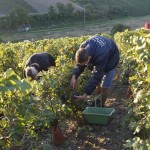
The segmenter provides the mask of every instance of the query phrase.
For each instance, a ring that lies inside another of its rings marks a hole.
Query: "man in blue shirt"
[[[70,86],[74,89],[77,83],[77,80],[81,73],[84,71],[85,67],[89,67],[90,65],[90,70],[92,71],[92,75],[88,81],[84,94],[79,96],[75,96],[75,99],[79,100],[83,100],[84,99],[89,95],[91,95],[93,91],[97,88],[101,86],[102,102],[103,107],[107,98],[110,87],[111,89],[112,82],[119,60],[119,51],[117,46],[114,42],[114,41],[105,37],[99,36],[98,37],[97,35],[93,37],[84,42],[80,47],[76,53],[76,60],[77,64],[73,71],[73,74],[70,82]]]

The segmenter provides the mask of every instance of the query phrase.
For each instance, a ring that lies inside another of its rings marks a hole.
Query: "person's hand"
[[[84,100],[87,96],[88,95],[84,93],[83,95],[79,95],[79,96],[74,95],[74,99],[77,100]]]
[[[70,82],[70,86],[73,90],[74,89],[77,83],[77,78],[76,80],[75,75],[73,75]]]

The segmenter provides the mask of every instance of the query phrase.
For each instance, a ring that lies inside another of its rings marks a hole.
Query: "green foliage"
[[[65,17],[66,13],[65,9],[65,5],[63,3],[59,2],[57,3],[58,13],[60,17]]]
[[[146,142],[145,142],[138,137],[136,137],[134,138],[126,141],[128,142],[125,144],[126,149],[127,148],[132,148],[134,150],[138,150],[136,149],[141,150],[148,150],[148,148],[146,144]]]
[[[82,6],[84,6],[88,4],[92,4],[95,11],[96,12],[100,12],[100,10],[103,10],[103,13],[108,15],[112,15],[110,14],[108,13],[113,13],[112,16],[113,16],[114,13],[117,13],[117,16],[121,14],[124,16],[126,15],[135,16],[140,16],[145,15],[150,13],[149,6],[150,2],[149,0],[145,0],[144,3],[140,0],[128,0],[124,1],[116,0],[71,0],[71,1],[76,3]]]
[[[66,9],[67,15],[65,16],[70,17],[74,15],[74,8],[72,4],[73,3],[67,3],[66,5]]]
[[[55,5],[57,6],[58,14],[59,17],[64,19],[65,18],[69,17],[74,16],[75,12],[74,14],[74,8],[72,4],[71,3],[67,3],[65,6],[63,3],[59,2]]]
[[[54,125],[56,120],[66,116],[71,116],[75,114],[78,115],[78,111],[76,110],[81,110],[81,103],[77,103],[71,99],[74,91],[70,89],[69,83],[71,76],[72,70],[74,66],[74,57],[75,53],[79,46],[88,36],[83,37],[79,38],[73,38],[47,39],[39,41],[26,43],[26,42],[11,44],[13,43],[0,44],[0,59],[2,60],[0,64],[0,69],[2,73],[0,75],[1,79],[0,80],[0,129],[0,146],[3,148],[18,148],[16,147],[33,148],[38,147],[40,139],[39,133],[46,128],[50,129]],[[25,62],[30,55],[37,52],[41,52],[44,51],[48,51],[56,58],[56,62],[57,66],[49,70],[49,72],[40,73],[44,76],[40,80],[36,81],[30,81],[30,79],[21,79],[24,65]],[[88,73],[85,73],[79,80],[79,85],[77,91],[83,92],[83,87],[85,83]],[[65,99],[61,99],[61,96],[65,96]]]
[[[19,91],[18,90],[22,92],[23,93],[27,94],[29,92],[25,90],[27,90],[31,88],[29,84],[23,80],[20,80],[19,76],[16,76],[14,72],[13,73],[12,69],[8,69],[3,76],[4,76],[4,77],[0,79],[1,84],[0,85],[0,90],[3,97],[7,91],[14,92],[15,90]]]
[[[72,70],[75,64],[74,59],[76,51],[79,48],[80,44],[91,36],[82,36],[82,37],[51,39],[46,39],[33,42],[27,42],[0,44],[0,59],[2,60],[0,63],[1,78],[0,83],[1,98],[0,105],[1,111],[4,115],[1,120],[0,128],[1,138],[0,144],[5,148],[10,147],[10,143],[15,146],[25,146],[28,142],[30,146],[35,148],[35,145],[30,143],[39,142],[39,136],[35,129],[44,129],[44,127],[50,128],[52,125],[53,119],[74,115],[74,114],[78,115],[77,110],[81,110],[84,103],[78,103],[72,99],[72,93],[77,92],[82,93],[88,77],[90,75],[87,69],[78,80],[78,88],[72,91],[69,86]],[[129,116],[127,118],[128,126],[133,132],[133,139],[129,139],[125,145],[127,148],[134,149],[149,149],[150,147],[150,98],[149,88],[150,78],[150,57],[149,53],[150,45],[150,37],[147,31],[141,28],[140,30],[119,32],[114,35],[114,38],[120,50],[120,62],[119,66],[121,70],[121,75],[122,77],[128,68],[129,81],[133,94],[133,103],[128,108],[128,112]],[[41,73],[42,77],[37,81],[21,80],[23,67],[26,60],[31,54],[38,52],[42,52],[46,51],[52,54],[56,59],[56,67],[51,67],[48,72]],[[101,35],[112,38],[110,35],[102,34]],[[13,69],[15,73],[11,70],[9,68]],[[60,98],[64,95],[64,99]]]
[[[122,24],[115,24],[111,30],[111,34],[113,35],[118,32],[121,32],[127,29],[129,29],[131,28],[127,26]]]
[[[142,29],[138,29],[140,30],[130,31],[126,30],[125,32],[115,34],[115,39],[120,49],[121,55],[121,65],[122,71],[120,72],[124,73],[128,67],[129,71],[129,81],[133,94],[133,102],[130,106],[130,107],[132,111],[129,112],[130,118],[129,128],[132,130],[136,137],[132,139],[127,141],[128,142],[126,146],[127,146],[136,150],[137,149],[149,149],[150,145],[150,115],[149,117],[150,111],[150,94],[149,90],[150,86],[150,55],[149,51],[150,47],[150,37],[146,30]]]
[[[15,74],[12,69],[8,69],[3,75],[0,80],[0,112],[1,116],[0,125],[0,146],[3,148],[10,148],[18,146],[18,147],[23,146],[24,148],[28,142],[28,146],[32,147],[31,143],[34,142],[37,144],[38,139],[38,135],[37,130],[46,127],[50,127],[52,122],[55,120],[55,116],[50,107],[49,103],[50,102],[45,99],[40,99],[40,102],[37,97],[36,97],[31,94],[32,90],[32,85],[26,80],[21,80],[20,77]],[[33,140],[32,142],[28,141]]]
[[[10,13],[9,15],[8,13],[8,20],[10,20],[10,25],[16,25],[16,28],[18,26],[22,26],[28,23],[28,15],[27,11],[22,8],[18,7],[14,8]]]
[[[49,19],[51,19],[55,20],[57,17],[57,12],[54,6],[50,5],[48,8],[48,15]]]
[[[21,0],[12,0],[14,1],[10,0],[0,0],[0,10],[1,14],[6,14],[7,16],[8,12],[9,14],[11,10],[16,7],[20,7],[26,10],[26,11],[32,13],[30,12],[34,13],[32,12],[37,12],[32,6],[27,3],[25,2],[27,1]]]
[[[22,8],[18,7],[14,7],[8,14],[9,15],[7,15],[5,20],[1,20],[4,21],[5,25],[5,29],[13,29],[22,28],[29,23],[28,14],[26,10]]]

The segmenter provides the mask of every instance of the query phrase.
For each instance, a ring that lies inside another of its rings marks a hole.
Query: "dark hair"
[[[82,63],[87,61],[89,57],[89,55],[86,49],[84,48],[79,48],[77,52],[76,53],[76,57],[75,58],[77,63]]]

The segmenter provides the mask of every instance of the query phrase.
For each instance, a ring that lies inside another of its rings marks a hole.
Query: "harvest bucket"
[[[99,124],[104,125],[108,124],[108,121],[109,123],[111,117],[115,110],[113,109],[115,108],[106,108],[102,107],[102,105],[101,103],[101,107],[87,107],[86,108],[82,113],[86,120],[89,124]],[[98,95],[95,100],[95,106],[96,106],[96,100],[101,96],[99,95]],[[102,103],[102,101],[100,102]]]

